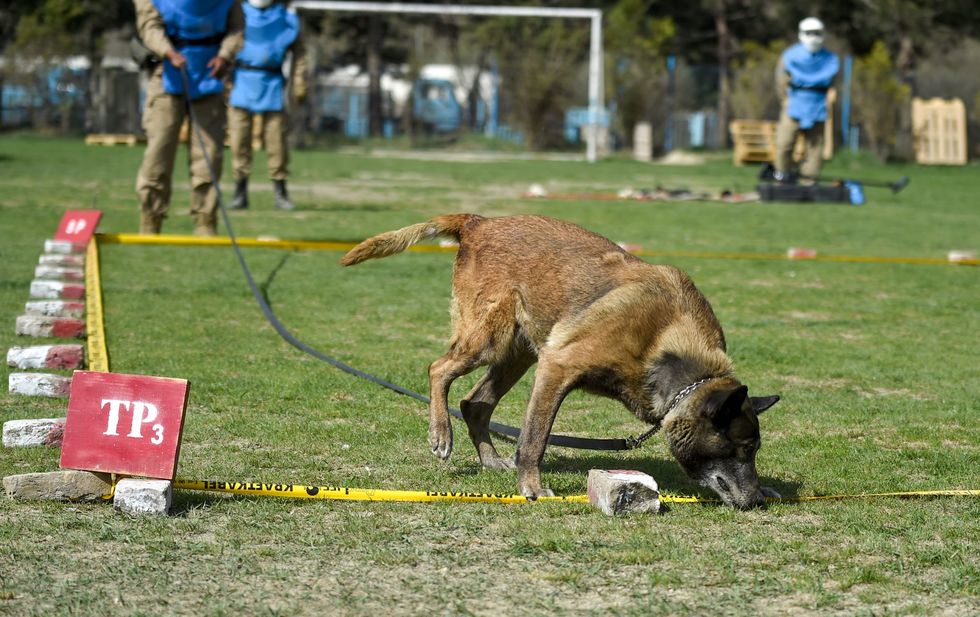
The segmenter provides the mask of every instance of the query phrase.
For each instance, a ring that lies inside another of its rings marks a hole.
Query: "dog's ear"
[[[773,396],[757,397],[749,397],[750,403],[756,414],[758,415],[771,407],[781,399],[778,395],[771,395]]]
[[[719,390],[710,394],[705,403],[705,412],[718,427],[729,425],[733,419],[741,413],[741,409],[747,397],[747,387],[743,385],[735,388]]]

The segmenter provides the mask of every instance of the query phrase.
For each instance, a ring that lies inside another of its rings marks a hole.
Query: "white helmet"
[[[824,37],[824,25],[818,18],[812,17],[808,17],[799,22],[799,40],[810,53],[815,53],[823,47]]]
[[[247,0],[249,4],[256,8],[261,10],[267,8],[272,4],[272,0]]]

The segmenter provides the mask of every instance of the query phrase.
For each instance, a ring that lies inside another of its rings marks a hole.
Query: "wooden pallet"
[[[735,120],[730,122],[729,127],[734,144],[733,161],[735,165],[742,165],[753,162],[770,162],[774,159],[775,147],[775,139],[776,123],[771,121],[753,120]]]
[[[85,139],[86,145],[103,145],[110,146],[119,145],[134,146],[144,139],[132,134],[88,134]]]
[[[927,100],[914,98],[912,102],[912,119],[915,144],[916,162],[920,164],[937,165],[966,165],[968,160],[967,149],[968,138],[967,133],[967,118],[965,106],[961,99],[946,100],[935,98]]]

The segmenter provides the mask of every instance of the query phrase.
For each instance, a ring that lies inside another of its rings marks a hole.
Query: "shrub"
[[[910,105],[910,87],[901,82],[896,75],[891,57],[884,43],[877,41],[869,54],[856,60],[852,88],[852,101],[855,120],[861,124],[865,138],[872,151],[879,160],[885,161],[894,149],[903,111]]]
[[[743,56],[736,66],[731,101],[733,117],[737,119],[776,119],[779,114],[780,104],[775,82],[775,70],[785,43],[774,41],[767,46],[748,41],[743,47]]]

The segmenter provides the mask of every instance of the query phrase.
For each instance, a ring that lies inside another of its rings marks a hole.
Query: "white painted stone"
[[[33,368],[42,368],[47,359],[48,354],[52,346],[46,345],[44,346],[20,347],[13,347],[8,350],[7,355],[7,365],[11,367],[26,369]]]
[[[85,337],[86,325],[82,319],[70,319],[25,315],[17,317],[15,324],[15,334],[24,336],[41,337],[80,338]]]
[[[590,502],[608,515],[620,515],[637,512],[660,512],[659,488],[656,482],[650,475],[634,470],[600,470],[594,469],[589,471],[588,482],[588,494]]]
[[[39,396],[56,398],[68,396],[71,382],[71,378],[53,374],[35,373],[10,373],[8,379],[9,393],[30,396]]]
[[[71,345],[46,345],[27,347],[11,347],[7,353],[7,364],[12,367],[24,369],[51,368],[74,369],[83,367],[84,361],[84,347],[78,343]]]
[[[75,254],[84,252],[85,248],[70,242],[49,239],[44,242],[44,253],[65,254]]]
[[[38,265],[46,265],[66,267],[83,267],[85,263],[85,256],[80,254],[69,255],[61,254],[42,254],[39,258]]]
[[[78,299],[84,297],[84,285],[80,283],[68,283],[59,281],[37,280],[33,280],[30,286],[30,294],[32,298],[45,299]]]
[[[10,447],[60,446],[66,418],[51,418],[49,419],[35,419],[11,420],[4,423],[2,433],[2,446]]]
[[[127,478],[117,482],[114,494],[113,504],[116,509],[129,514],[140,515],[167,515],[172,502],[172,482],[165,480],[158,480]]]
[[[59,300],[36,300],[25,303],[25,314],[30,315],[39,316],[73,318],[78,319],[84,316],[85,306],[83,302]]]
[[[41,264],[35,267],[35,280],[77,281],[84,281],[84,269],[76,267],[67,267]]]

